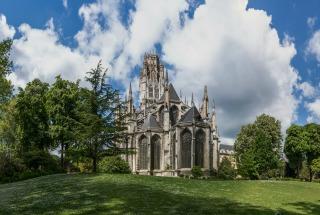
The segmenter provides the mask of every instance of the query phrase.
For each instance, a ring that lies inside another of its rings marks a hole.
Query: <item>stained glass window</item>
[[[181,134],[181,168],[191,168],[191,150],[192,136],[191,132],[187,129],[185,129]]]
[[[151,139],[151,169],[160,169],[160,144],[161,140],[159,136],[160,135],[154,135]]]
[[[175,125],[178,119],[179,109],[178,110],[177,105],[176,107],[175,105],[171,107],[170,110],[170,117],[171,125]]]
[[[148,169],[148,155],[147,157],[148,149],[147,140],[146,136],[142,136],[140,139],[139,144],[139,157],[138,168],[141,169]]]
[[[205,136],[205,132],[201,129],[196,132],[195,141],[195,165],[198,166],[203,167],[203,160],[204,148]]]

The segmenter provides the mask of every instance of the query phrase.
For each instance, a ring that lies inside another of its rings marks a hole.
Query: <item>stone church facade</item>
[[[205,174],[209,174],[210,170],[217,170],[219,160],[218,157],[218,149],[219,139],[217,131],[216,117],[215,112],[209,113],[209,101],[206,85],[204,88],[204,93],[201,106],[198,110],[193,101],[193,97],[190,105],[183,101],[178,95],[173,85],[169,83],[168,75],[160,61],[158,56],[154,54],[145,54],[144,59],[143,66],[140,73],[139,87],[140,103],[139,107],[135,108],[130,84],[129,92],[127,98],[127,112],[128,116],[126,120],[127,126],[127,140],[124,147],[132,149],[135,152],[124,156],[135,174],[168,176],[189,175],[193,166],[200,166]]]

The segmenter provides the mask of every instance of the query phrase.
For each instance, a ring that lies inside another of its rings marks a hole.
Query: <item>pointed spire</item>
[[[204,90],[204,99],[208,99],[208,96],[207,85],[205,85]]]
[[[168,85],[169,81],[168,76],[168,71],[166,69],[165,76],[165,85]]]
[[[194,98],[193,93],[192,91],[191,104],[193,106],[195,106],[194,102]]]
[[[131,80],[130,82],[129,89],[129,93],[128,98],[129,96],[129,100],[132,99],[132,91]]]

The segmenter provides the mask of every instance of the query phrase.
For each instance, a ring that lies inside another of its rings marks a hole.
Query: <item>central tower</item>
[[[159,58],[156,54],[145,54],[144,58],[143,67],[140,72],[139,88],[140,92],[140,106],[142,110],[159,99],[164,92],[164,89],[168,82],[168,77],[167,72],[164,71],[164,65],[161,64]]]

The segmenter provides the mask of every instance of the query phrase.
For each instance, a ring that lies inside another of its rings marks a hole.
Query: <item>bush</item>
[[[218,173],[218,177],[222,179],[234,179],[236,175],[235,169],[233,168],[232,164],[228,158],[224,157],[221,162],[219,166]]]
[[[191,173],[194,178],[201,178],[199,177],[203,176],[203,171],[202,173],[201,167],[197,166],[193,166],[192,170],[191,168]]]
[[[61,168],[57,159],[53,159],[55,158],[47,152],[43,151],[29,151],[31,152],[26,152],[23,157],[24,162],[28,169],[30,169],[32,171],[40,171],[45,172],[49,174],[52,173],[56,173],[64,171]]]
[[[106,157],[101,160],[98,165],[98,172],[109,173],[113,174],[114,173],[124,173],[122,174],[130,173],[131,171],[129,166],[127,162],[122,159],[121,157],[117,156],[112,156],[110,157]]]
[[[27,169],[26,168],[26,167],[21,160],[15,157],[9,155],[3,152],[0,152],[0,183],[12,182],[18,180],[19,180],[19,174]]]

